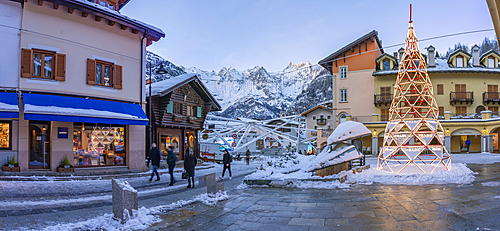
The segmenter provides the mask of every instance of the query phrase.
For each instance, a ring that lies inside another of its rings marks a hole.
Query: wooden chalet
[[[183,159],[183,155],[188,149],[199,156],[198,133],[203,126],[207,113],[211,111],[220,111],[221,107],[197,76],[196,74],[185,74],[158,82],[152,83],[152,118],[153,142],[157,143],[159,149],[163,152],[170,146],[175,146],[174,152],[178,155],[180,160]]]

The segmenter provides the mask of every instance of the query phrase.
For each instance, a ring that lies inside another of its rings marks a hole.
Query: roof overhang
[[[500,41],[500,0],[486,0],[490,13],[495,30],[497,39]]]
[[[118,12],[115,13],[98,7],[94,7],[91,5],[78,0],[45,0],[43,1],[51,2],[55,4],[62,5],[72,9],[74,9],[100,17],[110,21],[116,22],[122,25],[130,28],[136,31],[148,34],[148,38],[152,41],[157,41],[162,38],[165,37],[165,33],[160,29],[153,26],[148,25],[139,21],[122,15]],[[125,1],[124,4],[125,4],[129,1]]]

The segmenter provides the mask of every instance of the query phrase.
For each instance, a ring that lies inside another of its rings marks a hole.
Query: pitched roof
[[[318,105],[314,107],[302,113],[301,112],[301,116],[308,116],[306,115],[318,109],[330,110],[332,109],[325,107],[327,106],[322,105]]]
[[[384,53],[381,42],[378,38],[378,31],[374,30],[370,32],[352,42],[336,51],[330,55],[323,59],[318,62],[320,65],[327,69],[331,72],[331,68],[332,66],[331,61],[332,61],[338,56],[357,45],[373,37],[374,37],[377,42],[377,43],[380,48],[382,53]]]
[[[480,60],[480,62],[482,62],[484,58],[488,57],[489,55],[493,54],[500,58],[500,53],[497,51],[493,49],[490,50],[481,55]]]
[[[211,102],[212,104],[213,111],[220,111],[221,107],[209,91],[196,75],[197,74],[191,73],[178,76],[168,79],[153,83],[151,86],[152,90],[151,91],[151,95],[156,96],[163,96],[168,94],[172,92],[176,89],[189,83],[193,89],[199,94],[201,98],[207,102]],[[149,91],[146,91],[148,98],[149,96]],[[145,86],[148,88],[149,84]]]
[[[377,62],[381,59],[385,57],[389,57],[388,58],[393,60],[396,61],[398,60],[393,56],[387,53],[384,53],[381,55],[377,58],[376,58],[375,62]]]

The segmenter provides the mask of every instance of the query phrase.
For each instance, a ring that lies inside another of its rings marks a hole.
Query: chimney
[[[393,55],[395,59],[398,59],[398,52],[393,52]],[[398,61],[399,63],[399,60]]]
[[[398,51],[399,55],[399,59],[397,60],[401,61],[404,51],[404,48],[400,48]]]
[[[472,47],[472,52],[473,66],[475,67],[479,67],[480,65],[479,55],[479,51],[480,47],[477,44]]]
[[[428,54],[428,67],[435,67],[435,48],[431,45],[427,48]]]

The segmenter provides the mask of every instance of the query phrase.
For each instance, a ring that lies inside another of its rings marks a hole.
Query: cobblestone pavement
[[[468,185],[434,185],[418,186],[396,185],[355,185],[348,189],[305,189],[257,187],[237,189],[246,174],[252,171],[241,172],[231,180],[224,182],[230,199],[212,206],[198,203],[157,215],[163,220],[147,230],[322,230],[500,230],[500,163],[488,165],[476,164],[468,164],[469,168],[477,173],[475,182]],[[69,209],[49,207],[39,211],[32,208],[26,208],[31,214],[17,214],[11,210],[0,213],[0,229],[10,230],[25,227],[35,228],[62,222],[76,222],[107,213],[111,213],[111,204],[109,199],[102,202],[65,206]],[[151,207],[161,204],[167,204],[206,192],[206,188],[186,189],[183,181],[179,185],[166,191],[159,191],[139,196],[139,206]]]
[[[478,173],[475,181],[469,185],[437,185],[417,186],[395,185],[358,185],[348,189],[336,189],[332,190],[316,189],[250,188],[236,190],[230,194],[231,199],[213,206],[208,206],[201,204],[193,205],[161,215],[165,222],[152,227],[149,230],[311,230],[496,230],[500,230],[500,201],[499,180],[500,164],[485,165],[475,164],[469,164],[470,169]]]

